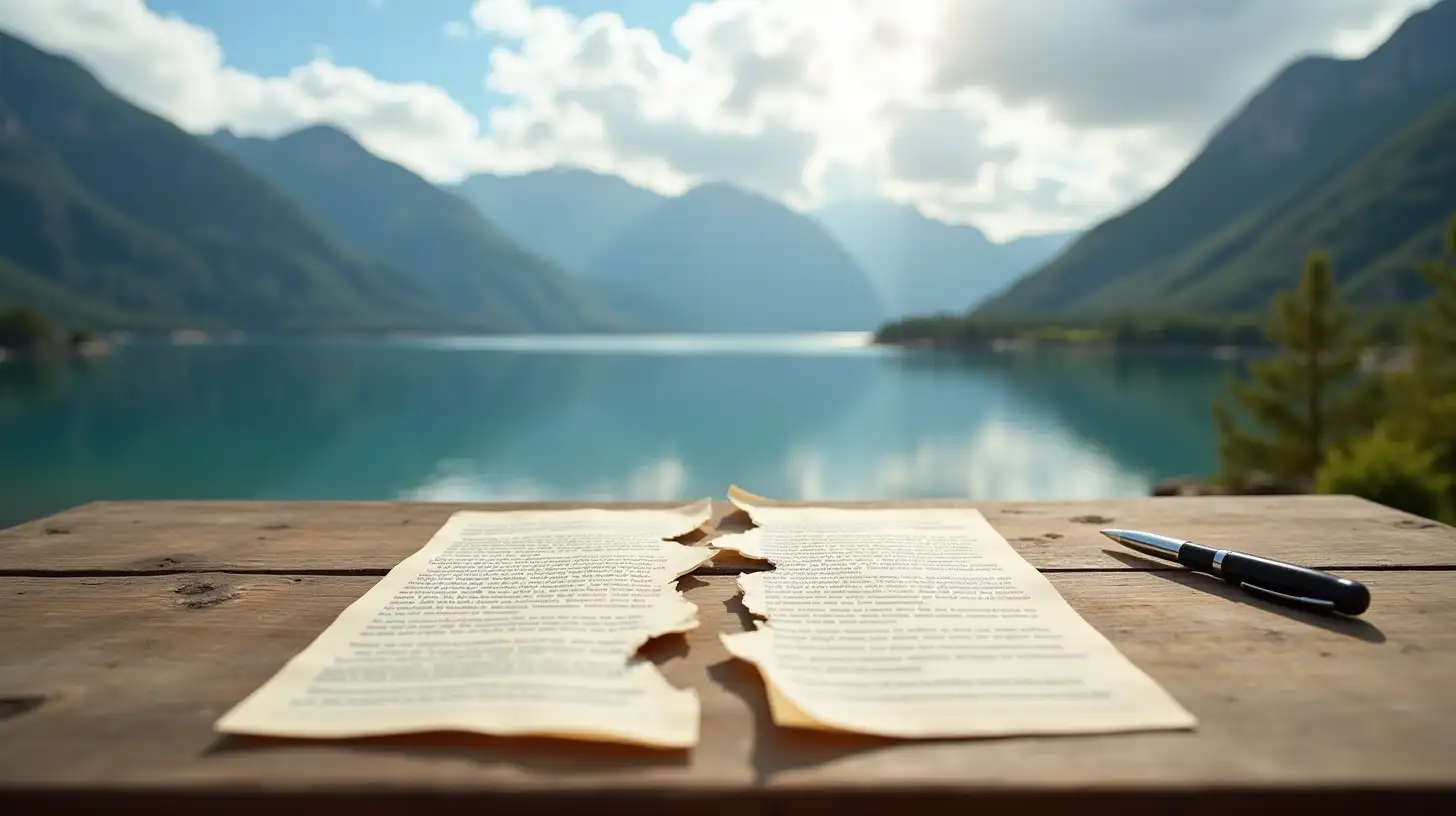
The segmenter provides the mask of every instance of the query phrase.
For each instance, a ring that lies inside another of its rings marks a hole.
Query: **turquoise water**
[[[176,498],[503,500],[574,498],[666,499],[722,496],[730,484],[780,498],[1064,498],[1140,496],[1159,478],[1211,469],[1213,449],[1208,406],[1233,364],[1192,357],[1090,357],[981,354],[957,359],[870,347],[859,334],[789,337],[523,338],[349,341],[122,347],[109,357],[48,367],[0,363],[0,526],[97,499]]]

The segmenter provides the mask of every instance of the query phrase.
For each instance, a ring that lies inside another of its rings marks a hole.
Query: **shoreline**
[[[106,340],[98,339],[87,341],[79,345],[58,345],[24,350],[0,348],[0,364],[11,363],[36,363],[70,361],[90,359],[111,355],[114,350],[114,345]]]
[[[1272,344],[1252,345],[1159,344],[1093,342],[1064,342],[1017,338],[1000,338],[990,341],[971,344],[939,343],[932,341],[890,341],[874,340],[872,345],[909,351],[951,355],[981,353],[1028,355],[1054,353],[1094,356],[1128,356],[1195,357],[1228,361],[1261,359],[1276,354],[1281,350]],[[1411,363],[1412,350],[1407,344],[1393,346],[1373,346],[1365,349],[1361,361],[1361,370],[1367,373],[1392,373],[1407,370]]]
[[[1194,355],[1233,358],[1266,355],[1278,349],[1269,345],[1150,344],[1093,342],[1062,342],[1009,338],[998,339],[971,344],[939,343],[932,341],[874,341],[874,345],[911,351],[924,351],[942,353],[962,353],[989,352],[1011,354],[1026,354],[1052,351],[1107,355],[1132,352],[1173,355]]]

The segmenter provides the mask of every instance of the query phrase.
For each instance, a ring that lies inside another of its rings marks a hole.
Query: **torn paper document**
[[[677,509],[460,512],[453,515],[422,549],[400,563],[263,686],[220,719],[216,728],[223,733],[313,738],[338,738],[441,731],[560,737],[676,748],[693,746],[698,739],[699,705],[694,691],[673,688],[636,650],[651,637],[696,628],[696,607],[677,593],[674,580],[708,561],[715,551],[665,540],[692,531],[711,517],[710,499]]]
[[[1022,559],[975,509],[840,509],[779,506],[734,488],[729,496],[759,527],[712,541],[712,545],[771,562],[774,570],[739,575],[746,608],[764,619],[756,630],[721,636],[730,654],[756,665],[763,677],[774,722],[782,726],[914,738],[1060,734],[1193,728],[1197,720],[1073,610],[1044,576]]]

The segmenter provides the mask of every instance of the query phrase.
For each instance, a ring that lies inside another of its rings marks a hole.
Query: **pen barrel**
[[[1178,550],[1177,557],[1178,562],[1184,566],[1196,571],[1219,574],[1219,567],[1215,565],[1215,556],[1219,551],[1213,548],[1191,542],[1184,542]]]
[[[1332,603],[1336,611],[1349,615],[1359,615],[1368,609],[1370,598],[1369,591],[1363,584],[1322,571],[1237,552],[1228,551],[1216,569],[1211,570],[1234,585],[1245,583],[1286,595],[1324,600]]]

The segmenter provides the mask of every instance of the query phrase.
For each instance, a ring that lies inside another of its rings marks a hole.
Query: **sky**
[[[375,153],[438,183],[453,183],[475,172],[517,173],[558,165],[585,167],[672,195],[706,181],[729,181],[805,210],[835,199],[875,196],[913,205],[932,218],[978,225],[995,239],[1087,226],[1136,202],[1170,179],[1226,117],[1289,61],[1308,54],[1363,57],[1425,0],[569,0],[0,0],[0,29],[78,61],[120,95],[192,132],[272,137],[314,124],[337,125]]]

